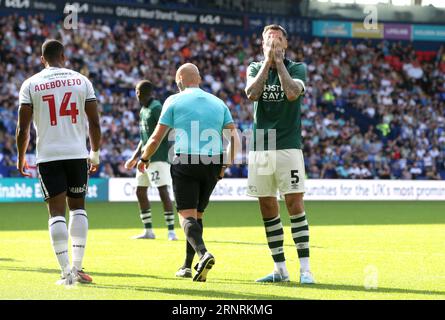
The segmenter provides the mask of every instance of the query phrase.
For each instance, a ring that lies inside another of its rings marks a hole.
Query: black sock
[[[268,244],[274,262],[284,262],[285,260],[284,252],[283,248],[284,240],[284,234],[283,227],[281,221],[279,214],[276,218],[271,218],[263,219],[264,225],[265,227]]]
[[[173,231],[174,230],[175,218],[173,211],[165,211],[164,214],[165,221],[169,231]]]
[[[195,251],[191,245],[187,240],[186,242],[186,256],[183,268],[191,268],[195,254]],[[197,219],[198,224],[201,226],[202,232],[203,230],[203,224],[202,219]],[[201,234],[202,236],[202,233]]]
[[[200,259],[207,251],[202,236],[202,227],[198,223],[196,219],[192,217],[190,217],[184,220],[183,225],[184,230],[187,240],[190,244],[199,257]]]
[[[140,217],[144,226],[145,229],[152,229],[152,223],[151,210],[150,208],[148,209],[140,210]]]

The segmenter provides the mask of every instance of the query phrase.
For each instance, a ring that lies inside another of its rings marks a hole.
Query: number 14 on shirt
[[[73,124],[77,124],[77,116],[79,113],[75,102],[70,103],[70,109],[67,109],[72,92],[66,92],[63,98],[60,108],[59,116],[71,116],[71,121]],[[48,103],[50,114],[50,120],[51,126],[56,126],[57,124],[56,108],[55,99],[54,95],[46,95],[42,96],[42,100]]]

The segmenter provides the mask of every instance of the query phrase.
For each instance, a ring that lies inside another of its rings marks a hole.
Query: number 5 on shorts
[[[291,183],[294,184],[298,184],[300,179],[299,178],[298,174],[298,170],[291,170],[291,178],[296,180],[291,180]]]

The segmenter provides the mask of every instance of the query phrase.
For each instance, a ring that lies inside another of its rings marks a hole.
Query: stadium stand
[[[288,58],[307,63],[308,81],[302,120],[307,174],[309,178],[404,179],[445,179],[445,50],[443,46],[437,51],[418,51],[408,42],[369,42],[325,41],[316,38],[306,42],[294,36],[289,41]],[[101,109],[103,134],[102,165],[97,175],[101,177],[134,176],[122,167],[139,141],[137,121],[139,108],[132,89],[138,80],[147,78],[157,85],[156,96],[163,101],[169,95],[176,92],[174,77],[177,66],[187,61],[195,63],[202,72],[204,89],[217,95],[227,103],[240,130],[252,128],[252,104],[244,94],[246,68],[251,61],[261,59],[261,40],[257,35],[243,36],[207,29],[194,29],[166,30],[145,24],[133,25],[125,22],[112,25],[102,21],[81,22],[76,33],[62,28],[60,21],[45,24],[43,14],[25,17],[5,16],[0,18],[0,177],[18,176],[15,166],[16,154],[14,137],[17,115],[18,94],[22,81],[42,68],[40,61],[40,46],[46,38],[59,38],[66,44],[69,67],[88,76],[94,84]],[[227,177],[247,177],[246,165],[238,165],[227,171]],[[35,148],[35,138],[28,151],[31,155]]]

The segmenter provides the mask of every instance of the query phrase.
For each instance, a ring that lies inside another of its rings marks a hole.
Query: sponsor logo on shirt
[[[266,102],[279,102],[284,101],[285,96],[284,91],[281,85],[269,85],[265,84],[262,96],[262,100]]]

